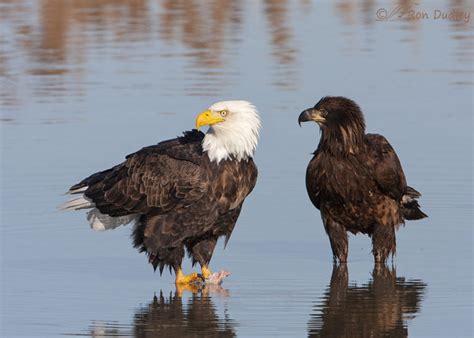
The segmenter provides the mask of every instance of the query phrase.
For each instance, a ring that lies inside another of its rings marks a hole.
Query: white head
[[[261,124],[259,116],[255,106],[249,102],[245,101],[223,101],[214,104],[198,116],[196,122],[196,128],[206,125],[211,125],[204,138],[202,145],[204,150],[208,155],[211,161],[217,161],[218,164],[221,160],[233,158],[239,160],[247,159],[253,156],[257,145]]]

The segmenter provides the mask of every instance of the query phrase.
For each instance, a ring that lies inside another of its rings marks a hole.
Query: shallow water
[[[408,2],[221,1],[217,7],[213,1],[82,1],[76,0],[0,1],[1,157],[1,333],[4,337],[74,335],[94,336],[179,336],[452,337],[472,337],[472,241],[472,201],[473,23],[434,19],[434,10],[474,12],[468,1],[437,1],[402,8],[392,21],[376,21],[380,7],[391,13]],[[83,212],[62,213],[55,210],[65,197],[60,195],[72,184],[91,173],[112,166],[129,153],[192,128],[196,114],[217,100],[242,97],[256,103],[265,124],[255,160],[259,168],[259,183],[245,205],[226,251],[221,244],[216,250],[211,266],[233,272],[221,287],[197,291],[175,289],[172,276],[154,274],[144,257],[131,247],[128,227],[98,234],[89,229]],[[369,131],[385,134],[397,151],[410,184],[423,193],[422,208],[431,218],[406,224],[397,234],[397,255],[387,268],[373,266],[368,237],[351,236],[349,266],[332,268],[330,247],[318,214],[309,201],[304,186],[304,171],[320,136],[315,125],[297,126],[298,113],[326,94],[347,96],[356,100],[364,110]],[[407,21],[406,9],[429,14],[427,18]]]

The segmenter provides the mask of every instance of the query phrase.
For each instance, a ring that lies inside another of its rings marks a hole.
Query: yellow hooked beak
[[[225,121],[224,119],[217,114],[211,111],[207,110],[198,115],[198,116],[196,120],[196,129],[198,129],[202,126],[208,125],[212,125],[217,123]]]

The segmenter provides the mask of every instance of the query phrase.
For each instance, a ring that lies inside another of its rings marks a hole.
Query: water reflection
[[[386,2],[342,0],[329,4],[309,5],[307,1],[267,0],[259,4],[248,1],[214,0],[201,1],[169,0],[100,0],[96,1],[68,0],[12,1],[0,0],[0,17],[4,34],[0,39],[0,77],[3,89],[0,95],[0,105],[7,107],[19,106],[30,93],[37,103],[48,98],[70,96],[80,99],[99,86],[106,86],[115,79],[89,78],[99,63],[115,64],[125,89],[164,86],[158,89],[163,92],[191,95],[218,95],[242,80],[241,75],[248,65],[239,65],[243,56],[249,53],[247,40],[259,39],[251,44],[252,53],[263,52],[271,61],[269,67],[272,85],[281,90],[295,90],[302,77],[301,55],[316,41],[324,47],[324,40],[313,24],[323,22],[330,24],[321,7],[334,6],[337,25],[331,28],[336,37],[340,34],[346,41],[344,51],[353,54],[361,50],[374,51],[375,38],[370,32],[389,27],[400,27],[403,32],[399,37],[400,41],[420,44],[427,41],[420,28],[434,24],[433,20],[412,20],[407,16],[393,22],[376,24],[376,11],[381,6],[391,9],[399,6],[404,13],[410,10],[433,11],[433,6],[406,0]],[[447,36],[454,41],[452,52],[458,61],[470,65],[473,53],[472,24],[461,20],[435,24],[450,32]],[[472,5],[466,0],[447,0],[440,9],[472,12]],[[175,68],[170,73],[145,83],[145,74],[156,68],[157,60],[161,69]],[[266,34],[248,37],[260,20]],[[363,26],[365,39],[370,40],[371,47],[367,48],[367,41],[356,39]],[[303,10],[304,17],[298,15]],[[302,21],[306,25],[299,28]]]
[[[272,55],[278,66],[275,73],[273,83],[274,85],[283,89],[292,89],[296,81],[296,71],[292,65],[295,64],[297,51],[293,44],[293,38],[288,18],[290,13],[289,8],[289,1],[285,0],[266,0],[264,3],[264,12],[266,16],[268,24],[269,32],[271,36]]]
[[[228,297],[229,291],[219,286],[208,286],[203,289],[178,289],[174,294],[170,293],[167,297],[161,290],[159,296],[155,295],[149,304],[139,308],[135,313],[131,325],[125,325],[115,322],[93,321],[89,331],[90,336],[96,337],[155,337],[236,337],[235,328],[237,323],[229,317],[225,309],[223,317],[218,314],[218,310],[214,304],[213,297]],[[191,296],[185,297],[185,291],[191,291]]]
[[[71,62],[68,58],[81,63],[81,58],[85,57],[86,48],[92,43],[98,43],[105,42],[109,35],[111,41],[120,42],[134,42],[148,38],[150,23],[148,7],[148,1],[144,0],[111,0],[91,1],[69,0],[40,0],[39,5],[39,31],[35,32],[28,30],[24,35],[39,34],[38,39],[33,40],[30,51],[35,60],[44,64],[53,65],[59,63]],[[94,34],[86,34],[91,26]]]
[[[228,66],[240,53],[242,18],[243,13],[241,1],[223,0],[217,6],[215,1],[162,0],[160,4],[158,27],[159,36],[166,46],[160,56],[170,59],[183,58],[186,62],[184,68],[186,79],[189,83],[184,89],[186,94],[190,96],[200,96],[213,95],[228,87],[232,83],[235,76],[235,70]],[[166,81],[168,85],[175,80],[174,75]],[[184,52],[176,50],[179,45],[185,46]],[[182,87],[182,83],[172,90],[179,91]],[[162,88],[166,91],[170,89]]]
[[[426,285],[421,280],[407,280],[402,277],[397,277],[395,269],[391,269],[384,265],[375,265],[371,280],[366,284],[360,286],[349,283],[348,269],[346,264],[334,266],[329,287],[324,296],[323,303],[318,305],[308,324],[308,337],[408,337],[408,332],[406,321],[414,318],[419,311]]]
[[[161,23],[160,28],[161,37],[166,41],[170,42],[174,40],[182,42],[184,46],[193,51],[189,54],[196,60],[195,67],[204,67],[209,68],[218,67],[222,67],[224,60],[221,58],[228,53],[223,50],[226,40],[231,40],[236,41],[238,32],[240,28],[242,20],[241,2],[237,1],[227,0],[219,1],[218,5],[212,1],[163,0],[161,4],[162,11],[160,14]]]
[[[452,29],[451,37],[455,42],[456,45],[455,50],[455,55],[458,61],[470,65],[470,69],[472,70],[472,62],[474,51],[474,38],[472,34],[472,27],[473,29],[472,21],[457,20],[449,22]],[[472,14],[474,14],[472,11],[474,8],[473,3],[463,0],[451,0],[449,6],[451,10],[458,12],[464,12],[468,11]],[[471,78],[470,84],[473,83]]]

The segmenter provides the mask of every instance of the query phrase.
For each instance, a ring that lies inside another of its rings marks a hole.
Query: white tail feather
[[[97,231],[102,231],[107,230],[114,229],[119,226],[123,225],[127,225],[127,224],[138,220],[139,215],[135,214],[123,216],[116,217],[112,217],[108,215],[100,213],[100,212],[96,207],[87,213],[87,220],[89,221],[91,228]]]
[[[77,210],[90,208],[94,207],[94,204],[89,200],[85,197],[83,196],[78,198],[72,199],[66,202],[59,206],[60,211],[61,210]]]
[[[81,197],[75,198],[68,201],[59,206],[59,210],[69,210],[92,209],[87,214],[87,219],[90,224],[91,228],[97,231],[102,231],[106,230],[113,229],[121,225],[125,225],[139,219],[139,215],[135,214],[117,217],[113,217],[102,213],[96,208],[94,203],[89,199],[83,195]],[[88,187],[87,186],[81,188],[69,191],[68,194],[75,194],[80,193],[85,191]]]
[[[66,194],[75,194],[82,193],[87,190],[88,186],[84,186],[84,187],[79,188],[67,191]]]
[[[407,195],[403,195],[402,198],[402,204],[407,204],[415,200],[412,196]]]

